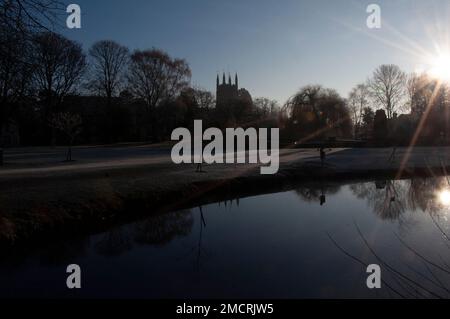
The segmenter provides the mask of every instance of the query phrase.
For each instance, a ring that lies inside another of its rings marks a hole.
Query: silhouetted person
[[[322,186],[321,190],[320,203],[320,204],[322,207],[325,203],[326,205],[326,197],[325,192]]]
[[[321,147],[319,151],[320,152],[320,156],[322,168],[324,166],[325,158],[326,160],[326,155],[325,148],[323,147]]]
[[[397,147],[393,147],[393,150],[389,158],[389,161],[392,162],[395,160],[396,153],[397,149]]]
[[[196,172],[203,172],[202,165],[202,163],[198,163],[200,164],[197,164]]]
[[[325,203],[326,205],[326,196],[325,195],[321,195],[320,198],[320,204],[322,207]]]

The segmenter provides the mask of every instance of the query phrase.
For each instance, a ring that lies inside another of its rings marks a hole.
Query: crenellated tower
[[[222,84],[219,80],[219,75],[217,75],[216,86],[216,107],[226,107],[231,105],[239,96],[238,77],[237,72],[235,75],[235,84],[232,83],[231,75],[228,73],[228,84],[226,81],[226,76],[224,72],[222,78]]]

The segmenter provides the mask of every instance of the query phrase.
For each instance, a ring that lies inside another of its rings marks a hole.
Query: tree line
[[[427,143],[447,140],[448,106],[448,85],[425,74],[406,75],[397,65],[381,65],[368,80],[354,87],[347,98],[341,97],[335,90],[317,85],[309,85],[302,88],[281,107],[277,102],[268,98],[236,101],[226,108],[215,108],[215,96],[209,91],[191,86],[191,70],[186,60],[172,57],[165,51],[155,48],[130,52],[128,48],[112,40],[97,41],[86,53],[80,44],[51,30],[57,29],[59,2],[51,0],[0,0],[0,146],[115,143],[135,141],[158,142],[168,139],[172,130],[177,127],[192,127],[194,119],[202,119],[208,125],[218,127],[237,126],[280,127],[282,140],[287,144],[334,138],[348,138],[375,141],[384,145],[389,143],[406,144],[412,141]]]
[[[297,143],[335,138],[349,138],[365,142],[361,145],[372,146],[443,145],[448,145],[450,141],[449,131],[450,115],[450,84],[441,79],[431,76],[427,72],[407,74],[396,65],[388,64],[377,67],[368,79],[352,88],[347,98],[341,97],[335,90],[316,85],[309,85],[302,88],[284,105],[280,123],[285,137],[293,137]]]
[[[349,95],[347,102],[352,119],[354,137],[374,140],[380,144],[407,145],[447,145],[449,141],[449,119],[450,102],[449,98],[450,86],[446,81],[432,76],[426,72],[406,74],[397,65],[381,65],[365,83],[361,83],[354,87]]]
[[[110,40],[97,41],[86,53],[80,44],[50,30],[49,24],[55,23],[58,1],[44,0],[2,0],[0,8],[0,39],[1,43],[0,60],[0,84],[1,88],[0,111],[0,139],[3,145],[56,145],[60,143],[110,143],[134,141],[157,142],[166,140],[174,128],[181,126],[191,127],[194,119],[203,119],[211,125],[221,126],[225,123],[256,123],[270,117],[276,110],[275,102],[265,98],[260,98],[250,102],[237,101],[226,110],[215,110],[215,96],[206,90],[190,86],[191,70],[186,60],[171,57],[167,52],[154,48],[130,52],[129,48]],[[75,122],[82,128],[74,127]]]

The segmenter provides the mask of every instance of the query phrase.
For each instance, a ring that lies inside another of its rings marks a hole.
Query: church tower
[[[231,74],[228,75],[228,84],[226,81],[226,76],[223,72],[222,79],[222,85],[219,80],[219,75],[217,75],[216,86],[216,107],[226,107],[231,105],[238,97],[238,90],[239,92],[238,83],[238,76],[236,72],[235,79],[235,84],[232,83]]]

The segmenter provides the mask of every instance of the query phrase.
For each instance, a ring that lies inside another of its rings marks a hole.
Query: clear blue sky
[[[186,59],[190,65],[193,73],[192,84],[211,90],[215,89],[216,72],[239,72],[240,85],[248,89],[254,97],[263,96],[276,99],[282,103],[304,84],[317,83],[336,89],[345,97],[354,85],[365,80],[379,64],[395,63],[407,72],[411,72],[423,63],[421,57],[424,51],[434,54],[437,45],[442,46],[448,41],[450,22],[450,0],[388,0],[384,1],[338,0],[177,0],[93,0],[73,0],[66,3],[78,3],[82,9],[82,30],[64,30],[63,34],[82,43],[86,50],[97,40],[112,39],[132,49],[161,48],[173,56]],[[366,8],[371,2],[381,5],[383,24],[381,30],[371,30],[366,27]]]

